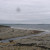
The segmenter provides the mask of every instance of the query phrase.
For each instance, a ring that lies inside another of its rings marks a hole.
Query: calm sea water
[[[44,30],[42,29],[46,30],[50,30],[50,24],[5,24],[3,25],[10,26],[13,28],[20,29],[39,29],[40,31],[40,29]]]

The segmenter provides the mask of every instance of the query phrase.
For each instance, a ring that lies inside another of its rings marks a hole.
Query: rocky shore
[[[4,39],[8,39],[11,38],[20,37],[33,34],[38,34],[42,32],[44,31],[34,30],[29,30],[17,29],[12,28],[8,26],[2,26],[4,25],[1,26],[0,24],[0,40]]]
[[[0,42],[0,50],[50,50],[50,34],[44,34],[46,35],[35,36],[31,36],[27,38],[25,38],[14,40],[8,40],[10,41],[6,43]],[[29,30],[19,29],[15,29],[8,26],[2,26],[4,25],[0,26],[0,41],[6,39],[20,37],[22,37],[30,35],[35,35],[40,34],[45,31],[33,30]]]

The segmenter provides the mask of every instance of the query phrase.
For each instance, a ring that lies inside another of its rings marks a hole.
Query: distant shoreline
[[[10,29],[10,26],[0,25],[0,27],[9,27]]]

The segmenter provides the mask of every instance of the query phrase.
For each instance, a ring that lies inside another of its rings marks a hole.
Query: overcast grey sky
[[[29,24],[29,23],[33,24],[37,23],[38,24],[42,23],[42,24],[46,23],[44,24],[49,23],[50,25],[50,0],[0,0],[0,23],[25,23]],[[21,11],[19,12],[18,13],[17,8],[20,8]]]

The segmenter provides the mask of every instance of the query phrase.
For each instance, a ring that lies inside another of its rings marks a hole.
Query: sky
[[[0,0],[0,23],[4,23],[9,24],[7,23],[14,24],[50,24],[50,0]],[[19,7],[20,11],[17,11]]]

